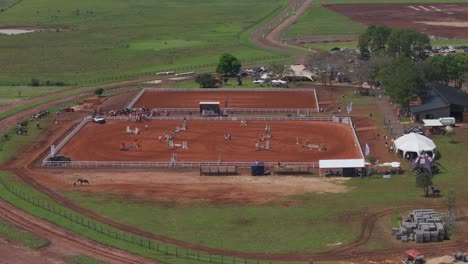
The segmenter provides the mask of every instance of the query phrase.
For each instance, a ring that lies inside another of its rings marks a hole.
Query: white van
[[[455,124],[456,122],[454,117],[443,117],[439,118],[439,120],[440,121],[442,125],[447,126],[455,126]]]

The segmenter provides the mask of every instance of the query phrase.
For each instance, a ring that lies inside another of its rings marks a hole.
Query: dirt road
[[[72,248],[74,253],[82,254],[87,256],[105,261],[109,263],[127,264],[138,263],[144,264],[149,263],[159,263],[129,253],[115,248],[98,243],[92,240],[88,239],[57,226],[49,222],[30,215],[16,208],[10,204],[0,199],[0,216],[16,225],[47,239],[53,243],[65,247]]]
[[[253,32],[250,38],[251,42],[263,48],[283,52],[296,57],[295,63],[304,63],[310,51],[304,47],[288,44],[281,42],[281,36],[282,32],[292,25],[312,4],[314,0],[292,0],[286,9],[284,10],[268,23]],[[283,21],[283,19],[288,13],[294,11],[296,15],[291,15]],[[271,27],[277,23],[281,23],[279,25],[270,31]],[[269,32],[266,35],[265,32]]]

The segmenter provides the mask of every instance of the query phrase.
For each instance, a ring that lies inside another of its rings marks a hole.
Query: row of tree
[[[460,88],[468,78],[468,57],[464,54],[452,54],[444,56],[426,57],[426,50],[431,49],[428,37],[421,33],[411,30],[390,29],[386,27],[370,26],[364,34],[360,36],[359,47],[360,52],[349,50],[342,51],[330,54],[324,53],[318,53],[312,56],[309,62],[311,70],[318,75],[322,83],[331,85],[335,81],[344,79],[348,81],[360,83],[367,82],[371,85],[382,84],[386,92],[394,102],[398,103],[405,107],[415,98],[424,96],[426,92],[426,84],[434,82],[454,86]]]
[[[424,34],[411,29],[392,29],[385,26],[369,26],[365,32],[359,36],[358,47],[362,58],[367,59],[371,57],[371,54],[383,54],[398,57],[403,57],[410,58],[417,60],[425,59],[427,55],[425,51],[431,48],[430,39]]]

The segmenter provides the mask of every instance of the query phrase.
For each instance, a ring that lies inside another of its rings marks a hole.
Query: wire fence
[[[222,264],[271,264],[270,260],[250,259],[246,257],[227,256],[211,254],[202,251],[179,247],[166,243],[128,232],[120,230],[114,227],[79,214],[66,208],[44,200],[35,197],[15,187],[15,183],[11,183],[4,175],[0,179],[0,185],[8,192],[20,199],[36,207],[67,220],[69,222],[63,226],[70,229],[70,225],[77,225],[107,237],[132,244],[140,248],[150,250],[162,255],[207,263]]]

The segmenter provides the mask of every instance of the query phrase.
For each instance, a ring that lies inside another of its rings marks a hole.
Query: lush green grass
[[[45,95],[47,94],[59,92],[71,88],[64,86],[61,87],[57,86],[42,86],[38,87],[26,86],[0,86],[0,105],[3,105],[13,103],[17,101],[24,100]]]
[[[221,53],[229,51],[241,59],[278,55],[277,53],[260,49],[246,42],[247,32],[285,7],[289,0],[260,0],[253,3],[247,0],[231,1],[208,0],[196,3],[184,0],[141,0],[134,2],[111,0],[94,1],[90,0],[76,1],[46,0],[42,1],[24,0],[13,8],[0,15],[0,26],[29,25],[50,25],[53,30],[13,36],[0,36],[0,82],[29,81],[33,78],[44,80],[71,82],[84,79],[98,79],[113,76],[211,63],[216,63]],[[64,25],[70,26],[70,30],[54,30]]]
[[[0,0],[0,11],[4,11],[8,8],[22,0]]]
[[[344,16],[326,8],[316,5],[314,5],[302,16],[298,20],[298,21],[289,28],[286,33],[286,37],[307,36],[319,36],[342,35],[356,35],[365,32],[366,26],[359,23],[355,22]]]
[[[468,46],[468,39],[434,39],[436,40],[431,40],[431,44],[435,46],[447,46],[454,45],[452,46],[460,45],[464,45]]]
[[[65,260],[67,263],[74,264],[105,264],[105,262],[99,260],[83,255],[78,255],[74,256],[66,257]]]
[[[26,247],[35,249],[43,247],[49,244],[49,241],[33,233],[27,231],[16,226],[10,222],[7,221],[0,218],[0,236],[12,241],[22,241],[23,245]]]

